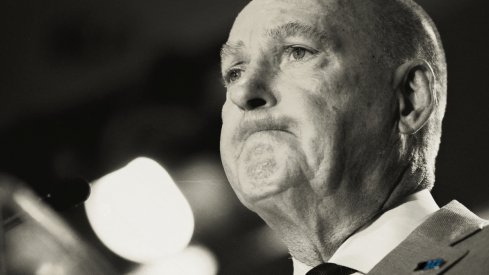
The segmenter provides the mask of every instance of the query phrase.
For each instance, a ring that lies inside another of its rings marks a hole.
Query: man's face
[[[282,193],[294,194],[292,199],[302,200],[327,197],[334,194],[333,200],[355,200],[355,196],[370,196],[379,201],[386,197],[389,186],[379,187],[371,185],[378,173],[377,169],[390,152],[386,152],[395,124],[393,117],[395,110],[394,95],[390,90],[390,76],[380,69],[370,41],[363,41],[357,27],[351,27],[352,21],[337,1],[325,1],[255,0],[248,5],[237,18],[222,53],[222,73],[227,86],[227,98],[222,110],[221,155],[227,176],[241,201],[251,208],[257,202],[266,198],[279,197]]]

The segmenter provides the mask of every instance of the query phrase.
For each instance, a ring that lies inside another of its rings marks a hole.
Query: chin
[[[287,190],[293,186],[293,183],[282,178],[272,178],[274,177],[257,180],[256,179],[244,180],[240,180],[237,184],[236,188],[240,190],[236,190],[240,195],[240,199],[246,201],[246,204],[255,203],[255,202],[267,199],[272,198]]]

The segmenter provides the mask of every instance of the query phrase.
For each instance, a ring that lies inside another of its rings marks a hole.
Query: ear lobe
[[[435,77],[430,65],[424,60],[412,60],[402,65],[396,70],[396,74],[394,78],[396,90],[398,98],[399,110],[399,131],[403,134],[414,134],[424,126],[430,117],[434,109],[435,104],[434,83]]]

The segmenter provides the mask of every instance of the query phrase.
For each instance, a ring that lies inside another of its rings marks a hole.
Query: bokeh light
[[[67,274],[67,273],[62,265],[48,262],[46,262],[41,265],[36,272],[35,275],[63,275]]]
[[[218,264],[216,259],[212,252],[203,246],[194,246],[196,245],[188,247],[179,253],[167,258],[151,264],[143,265],[126,275],[149,275],[172,274],[199,275],[213,275],[217,274],[218,268]]]
[[[147,158],[137,158],[124,167],[101,178],[93,183],[91,196],[85,203],[86,212],[90,223],[96,234],[104,244],[114,252],[127,259],[141,263],[150,263],[161,259],[167,256],[176,254],[187,246],[192,236],[194,228],[194,218],[190,207],[187,201],[164,168],[154,161]]]

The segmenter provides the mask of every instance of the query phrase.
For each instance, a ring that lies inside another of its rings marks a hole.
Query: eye
[[[306,54],[306,49],[298,47],[294,48],[293,49],[291,55],[294,58],[292,59],[298,60],[303,59]]]
[[[231,84],[235,82],[240,78],[242,73],[242,69],[238,68],[235,68],[231,69],[225,74],[224,79],[226,83],[227,84]]]
[[[291,46],[286,49],[286,52],[290,61],[300,61],[304,60],[308,58],[316,53],[316,51],[300,46]]]

